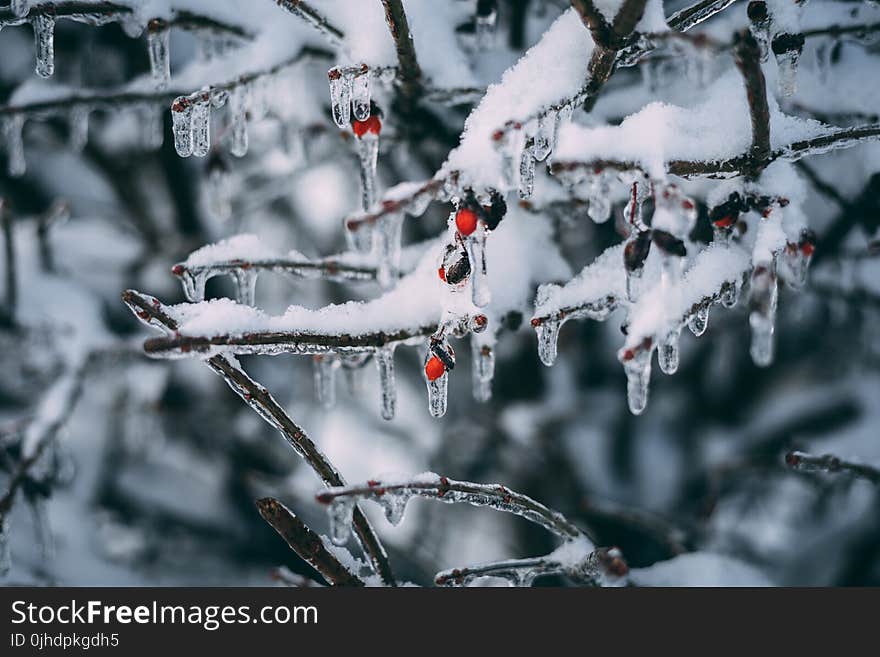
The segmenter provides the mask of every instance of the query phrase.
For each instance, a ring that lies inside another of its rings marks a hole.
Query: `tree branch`
[[[735,35],[734,48],[735,63],[743,78],[749,106],[752,131],[752,143],[749,152],[749,163],[744,173],[751,178],[756,178],[770,161],[770,121],[765,79],[761,67],[760,47],[755,39],[747,29]]]
[[[362,587],[366,584],[341,564],[337,558],[328,550],[320,536],[309,528],[277,499],[268,497],[257,500],[256,505],[262,518],[279,534],[296,554],[319,572],[330,585]]]
[[[341,475],[299,426],[295,424],[266,388],[254,381],[236,364],[223,355],[216,355],[207,360],[208,365],[225,379],[228,385],[252,408],[265,420],[279,431],[288,443],[315,472],[327,486],[343,486],[344,481]],[[354,528],[363,549],[370,559],[376,572],[387,586],[397,586],[385,550],[366,517],[356,508],[352,520]],[[158,300],[146,297],[129,289],[122,296],[124,302],[141,321],[152,326],[159,326],[172,331],[178,329],[178,323],[164,308]]]
[[[797,451],[786,453],[785,463],[790,469],[807,472],[847,473],[859,478],[863,478],[875,484],[880,484],[880,469],[869,465],[846,461],[832,454],[827,454],[819,456]]]
[[[415,49],[406,14],[401,0],[382,0],[385,12],[386,22],[395,45],[398,62],[398,70],[401,86],[401,90],[405,98],[412,99],[417,97],[421,92],[421,80],[422,74],[418,63]]]
[[[316,29],[333,45],[339,45],[344,37],[344,33],[339,29],[330,23],[323,15],[304,0],[275,0],[276,4],[283,9],[300,18]]]

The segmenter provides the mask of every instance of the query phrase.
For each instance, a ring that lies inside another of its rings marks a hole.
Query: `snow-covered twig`
[[[208,366],[226,380],[227,384],[252,408],[265,420],[279,431],[288,443],[316,473],[327,486],[343,486],[344,481],[341,475],[303,430],[290,417],[267,389],[253,380],[231,359],[221,354],[207,359]],[[376,572],[387,585],[394,586],[395,582],[385,550],[367,519],[359,509],[354,509],[352,523],[361,545],[371,561]],[[132,290],[123,293],[123,300],[141,321],[149,325],[158,325],[170,330],[176,330],[178,326],[177,320],[155,299],[144,296]]]
[[[285,541],[298,556],[308,563],[323,576],[328,583],[334,586],[347,586],[362,587],[366,584],[343,565],[339,561],[327,548],[319,535],[314,532],[281,503],[276,499],[268,497],[256,500],[256,505],[262,517]]]
[[[798,451],[793,451],[785,455],[785,463],[791,469],[808,472],[846,473],[869,481],[876,484],[880,484],[880,468],[865,464],[857,463],[844,460],[832,454],[814,455]]]

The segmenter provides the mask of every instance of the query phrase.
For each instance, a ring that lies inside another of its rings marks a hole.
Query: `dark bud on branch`
[[[636,237],[628,242],[624,248],[624,263],[626,270],[631,272],[640,269],[643,265],[650,251],[651,243],[651,230],[646,230],[638,233]]]
[[[654,243],[666,253],[674,256],[683,257],[687,255],[687,250],[683,241],[670,233],[658,229],[654,229],[651,236]]]
[[[438,358],[447,370],[452,370],[455,366],[455,358],[454,351],[451,346],[442,344],[441,342],[432,340],[430,347],[431,353]]]

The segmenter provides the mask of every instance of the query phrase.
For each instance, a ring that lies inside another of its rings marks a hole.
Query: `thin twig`
[[[752,133],[752,140],[749,152],[749,166],[744,172],[749,178],[756,178],[769,161],[771,149],[770,142],[770,119],[765,80],[761,66],[761,56],[759,44],[747,29],[735,35],[734,57],[736,65],[742,76],[746,90],[750,114]]]
[[[264,419],[279,431],[288,443],[315,472],[327,486],[340,486],[345,484],[341,475],[303,430],[290,417],[267,389],[250,378],[236,363],[222,355],[216,355],[206,361],[213,371],[221,375],[235,392]],[[353,525],[361,545],[383,582],[389,586],[397,586],[384,548],[369,522],[360,510],[356,508],[353,517]],[[129,289],[122,296],[123,300],[139,319],[149,325],[159,325],[174,332],[178,327],[178,323],[157,300],[147,297]]]
[[[330,23],[322,14],[309,4],[303,0],[275,0],[276,4],[290,13],[302,19],[317,30],[333,45],[339,45],[344,37],[344,33],[338,28]]]
[[[866,479],[875,484],[880,484],[880,468],[868,465],[844,460],[832,454],[814,455],[798,451],[793,451],[785,455],[785,463],[791,469],[808,472],[846,473],[857,477]]]
[[[406,98],[412,99],[420,95],[422,73],[418,63],[414,44],[405,10],[401,0],[382,0],[385,12],[386,22],[395,45],[398,62],[398,69],[401,91]]]
[[[268,497],[257,500],[256,505],[261,516],[280,535],[296,554],[319,572],[330,585],[337,586],[347,586],[362,587],[366,584],[343,565],[327,548],[319,535],[314,532],[281,503],[276,499]]]

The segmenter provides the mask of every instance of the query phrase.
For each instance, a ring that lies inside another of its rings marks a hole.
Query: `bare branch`
[[[394,42],[398,60],[398,69],[402,92],[404,96],[411,99],[416,97],[421,92],[421,80],[422,74],[418,63],[412,36],[410,31],[406,14],[401,0],[381,0],[385,10],[386,22]]]
[[[377,480],[369,480],[367,484],[333,487],[316,495],[317,501],[328,505],[341,498],[370,499],[377,502],[387,496],[418,496],[447,503],[465,503],[477,506],[484,506],[521,516],[568,540],[580,538],[587,535],[560,513],[550,509],[529,497],[500,485],[491,485],[452,480],[444,476],[434,476],[403,481],[383,483]]]
[[[864,464],[849,462],[831,454],[827,454],[819,456],[797,451],[786,453],[785,462],[790,469],[808,472],[845,473],[859,478],[863,478],[875,484],[880,484],[880,468]]]
[[[702,0],[675,13],[667,18],[667,23],[671,30],[683,32],[692,28],[722,11],[734,3],[737,0]]]
[[[17,304],[17,279],[16,254],[13,231],[13,221],[11,213],[7,211],[5,198],[0,197],[0,228],[2,232],[4,243],[4,250],[5,270],[4,274],[5,290],[4,306],[0,315],[0,322],[7,325],[13,325],[15,321],[15,312]]]
[[[749,166],[745,172],[750,178],[755,178],[769,162],[770,154],[770,121],[765,79],[761,67],[760,47],[755,39],[747,29],[735,35],[734,56],[736,65],[743,77],[750,111],[752,134],[752,142],[749,154]]]
[[[236,364],[223,355],[216,355],[207,360],[208,365],[225,379],[228,385],[252,408],[265,420],[279,431],[288,443],[306,462],[327,486],[343,486],[344,481],[341,475],[303,430],[290,417],[264,386],[255,382]],[[386,552],[369,522],[359,509],[355,509],[352,521],[361,545],[371,561],[375,570],[386,585],[396,586]],[[156,299],[146,297],[129,289],[122,296],[123,300],[139,319],[148,325],[159,326],[172,331],[178,328],[177,322]]]
[[[268,497],[257,500],[256,505],[262,518],[284,539],[294,552],[321,574],[328,583],[334,586],[349,586],[362,587],[366,584],[339,562],[339,561],[325,546],[320,536],[310,529],[277,499]]]
[[[283,9],[300,18],[316,29],[333,45],[338,45],[344,37],[344,33],[339,29],[330,23],[323,15],[304,0],[275,0],[276,4]]]
[[[615,42],[616,38],[611,26],[602,14],[595,6],[592,0],[571,0],[571,4],[579,14],[583,23],[590,32],[595,44],[608,48]]]
[[[0,27],[5,26],[18,25],[28,22],[35,16],[48,16],[56,19],[64,18],[98,25],[114,21],[125,16],[131,16],[133,12],[132,7],[108,1],[104,2],[84,2],[77,0],[57,0],[51,3],[38,4],[30,8],[28,14],[24,16],[16,16],[10,7],[0,8]]]

